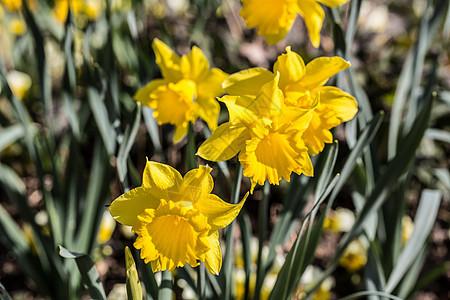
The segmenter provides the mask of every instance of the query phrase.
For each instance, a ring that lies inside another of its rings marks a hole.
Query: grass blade
[[[386,285],[385,291],[389,293],[393,291],[415,260],[426,240],[432,229],[432,227],[435,221],[441,198],[441,193],[437,190],[429,190],[425,189],[422,194],[416,216],[414,230],[409,240],[403,249],[393,269]]]
[[[83,285],[88,292],[92,299],[106,299],[106,295],[98,273],[96,269],[94,264],[89,256],[85,254],[81,253],[72,252],[68,250],[61,246],[59,246],[59,254],[63,257],[69,259],[75,259],[77,265],[81,275]]]

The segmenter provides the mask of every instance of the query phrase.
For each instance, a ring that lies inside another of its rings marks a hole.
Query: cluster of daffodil
[[[135,94],[135,100],[153,109],[153,115],[159,124],[171,124],[176,127],[172,142],[178,142],[188,133],[188,126],[199,118],[203,119],[212,131],[211,136],[199,147],[197,155],[208,161],[225,161],[237,156],[243,168],[243,175],[251,179],[251,193],[257,184],[262,185],[266,181],[277,186],[282,178],[289,181],[292,172],[313,176],[313,167],[310,157],[322,151],[326,143],[331,143],[333,139],[330,129],[353,118],[357,111],[357,102],[351,95],[335,87],[325,85],[331,76],[349,67],[350,63],[339,57],[320,57],[305,64],[302,57],[287,47],[285,53],[280,55],[274,65],[273,72],[262,68],[252,68],[229,75],[216,68],[211,68],[208,60],[199,48],[194,46],[189,54],[180,57],[162,41],[154,39],[152,47],[163,78],[152,80]],[[141,256],[146,263],[151,262],[153,271],[168,270],[183,266],[186,262],[192,266],[197,266],[202,260],[211,274],[218,274],[222,261],[217,230],[226,226],[236,217],[243,205],[247,196],[237,205],[229,204],[212,194],[213,180],[210,174],[211,167],[203,166],[190,171],[182,178],[178,171],[166,165],[148,161],[144,172],[142,186],[132,190],[113,201],[109,209],[113,217],[123,224],[132,226],[132,231],[138,235],[134,246],[141,250]],[[316,1],[271,1],[269,6],[255,1],[243,1],[242,15],[250,27],[258,26],[259,33],[265,35],[270,44],[282,38],[292,25],[296,12],[308,17],[306,23],[315,47],[320,42],[319,33],[323,20],[323,10]],[[215,98],[224,94],[219,100],[227,106],[230,121],[217,126],[220,106]],[[332,7],[346,1],[320,1]]]

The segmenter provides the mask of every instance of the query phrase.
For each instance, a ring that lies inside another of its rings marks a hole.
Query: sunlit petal
[[[313,60],[306,65],[306,72],[304,77],[299,84],[303,87],[311,89],[324,85],[330,77],[347,68],[350,67],[350,63],[347,61],[339,57],[320,57]]]
[[[228,122],[219,126],[207,140],[202,144],[198,150],[197,155],[207,160],[212,161],[223,161],[228,160],[235,156],[244,146],[245,140],[249,138],[249,133],[246,127],[240,126],[241,127],[235,126]]]
[[[137,216],[143,213],[146,208],[156,208],[159,204],[159,200],[150,188],[139,187],[134,189],[133,189],[115,199],[111,204],[108,209],[114,219],[123,224],[129,226],[133,226],[137,221]]]
[[[291,47],[289,45],[286,49],[287,54],[281,54],[278,58],[274,65],[274,73],[280,73],[279,87],[283,89],[287,84],[296,82],[301,80],[305,73],[305,65],[303,60],[300,55],[296,53],[291,51]]]
[[[205,254],[205,265],[209,273],[216,275],[218,275],[222,265],[222,257],[219,240],[219,235],[218,231],[214,231],[214,232],[207,237],[207,238],[209,245],[210,250]]]
[[[194,169],[185,174],[183,178],[182,183],[180,187],[180,193],[183,197],[183,201],[189,201],[195,203],[204,196],[210,194],[213,188],[214,184],[213,179],[210,173],[213,169],[208,166],[200,165],[198,169]]]
[[[314,0],[298,0],[299,14],[304,18],[305,24],[309,34],[312,44],[316,48],[318,48],[320,44],[320,33],[324,19],[325,19],[325,14],[321,6]]]
[[[261,87],[270,81],[274,78],[274,74],[266,69],[260,68],[251,68],[230,75],[223,83],[222,85],[224,89],[228,94],[235,95],[243,95],[256,96],[259,91]]]
[[[356,115],[358,108],[356,99],[354,97],[338,88],[329,86],[324,86],[319,89],[320,93],[320,105],[326,107],[330,109],[334,112],[336,117],[342,122],[345,122],[350,120]]]
[[[222,200],[217,196],[213,194],[208,195],[200,199],[195,203],[194,207],[200,210],[208,219],[208,223],[211,227],[211,230],[215,230],[226,227],[229,224],[236,218],[245,202],[248,196],[248,192],[241,201],[237,204],[231,204],[226,202]]]

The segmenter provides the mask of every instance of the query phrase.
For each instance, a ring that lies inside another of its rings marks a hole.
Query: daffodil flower
[[[344,251],[344,252],[340,259],[339,264],[350,272],[355,272],[359,270],[364,267],[367,261],[367,248],[364,244],[361,239],[358,238],[350,243]]]
[[[357,103],[354,97],[336,87],[324,86],[330,77],[349,67],[350,63],[339,57],[320,57],[313,60],[306,65],[300,55],[291,51],[291,47],[286,47],[287,53],[279,56],[274,66],[274,73],[262,68],[253,68],[232,74],[224,81],[223,85],[226,92],[231,95],[256,95],[258,89],[274,78],[276,73],[279,73],[279,87],[283,92],[285,106],[312,111],[310,122],[302,137],[310,155],[315,155],[323,150],[325,143],[331,143],[333,139],[330,129],[353,118],[357,111]]]
[[[52,10],[52,14],[60,23],[64,23],[66,21],[68,12],[70,5],[70,9],[73,13],[77,17],[82,14],[86,16],[90,20],[94,20],[98,19],[101,13],[102,7],[102,0],[55,0],[54,3],[55,4]]]
[[[320,33],[325,17],[324,10],[319,3],[332,7],[336,7],[349,1],[349,0],[257,0],[241,0],[242,4],[242,9],[240,14],[246,21],[246,25],[250,28],[257,27],[259,35],[263,35],[269,44],[274,44],[281,40],[289,31],[293,25],[298,12],[303,18],[312,43],[314,47],[318,48],[320,44]]]
[[[207,166],[201,166],[188,172],[183,178],[178,171],[168,165],[147,161],[143,175],[142,186],[134,189],[120,196],[112,202],[109,208],[111,215],[119,222],[128,226],[132,226],[132,231],[138,235],[134,245],[137,249],[141,249],[141,257],[146,263],[150,262],[153,272],[164,270],[173,270],[177,267],[182,267],[187,263],[194,267],[199,265],[199,260],[204,262],[208,271],[212,274],[218,274],[221,268],[222,260],[218,230],[225,227],[235,219],[246,200],[247,196],[237,205],[226,203],[217,196],[211,193],[214,183],[210,173],[212,169]]]
[[[218,116],[221,108],[215,98],[223,93],[222,82],[228,75],[215,67],[211,69],[207,59],[200,49],[194,46],[189,54],[179,57],[165,44],[156,38],[152,45],[156,58],[156,62],[160,68],[163,78],[153,80],[137,92],[134,98],[141,103],[154,109],[154,116],[160,125],[168,123],[176,126],[173,142],[178,142],[186,135],[189,122],[194,122],[198,116],[204,120],[212,131],[216,129]]]
[[[313,176],[313,168],[309,157],[308,151],[301,138],[311,119],[311,111],[294,107],[285,109],[283,92],[278,88],[280,75],[276,75],[272,80],[262,86],[255,96],[245,95],[246,91],[242,90],[243,96],[226,95],[219,100],[225,103],[228,109],[230,121],[219,126],[212,134],[200,147],[197,154],[203,158],[212,161],[222,161],[230,159],[239,153],[239,160],[243,166],[243,175],[251,178],[252,186],[252,192],[256,184],[263,185],[266,179],[272,184],[278,185],[280,180],[284,177],[288,182],[292,172]],[[244,83],[239,87],[243,89],[253,87]]]

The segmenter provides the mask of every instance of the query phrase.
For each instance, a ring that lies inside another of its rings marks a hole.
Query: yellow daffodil
[[[30,88],[32,84],[32,82],[31,77],[27,74],[16,70],[12,70],[7,73],[6,78],[7,82],[10,87],[13,94],[17,99],[21,100],[23,99],[25,94]]]
[[[402,238],[402,245],[405,245],[408,241],[412,234],[414,230],[414,223],[410,217],[406,215],[402,218],[402,224],[401,222],[402,230],[401,236]]]
[[[27,28],[26,22],[20,17],[16,18],[13,18],[13,19],[9,21],[8,28],[9,32],[14,35],[17,36],[23,35],[26,32]]]
[[[22,0],[0,0],[0,3],[2,3],[8,11],[15,12],[20,10],[22,5]]]
[[[315,155],[324,149],[324,143],[331,143],[333,139],[330,129],[353,118],[357,111],[357,102],[351,95],[335,87],[324,85],[331,76],[349,67],[350,63],[339,57],[320,57],[313,60],[306,65],[300,55],[291,51],[291,47],[286,47],[287,53],[279,56],[274,66],[274,73],[262,68],[254,68],[233,74],[226,79],[223,85],[226,92],[232,95],[255,95],[257,89],[273,79],[276,73],[280,73],[279,86],[283,92],[286,106],[313,111],[309,124],[302,137],[310,155]]]
[[[63,23],[66,21],[69,7],[75,16],[85,15],[89,20],[95,20],[100,16],[102,7],[102,0],[55,0],[55,5],[52,10],[52,14],[58,22]]]
[[[164,270],[173,270],[177,267],[183,267],[186,262],[194,267],[199,265],[198,259],[204,262],[208,271],[212,274],[218,274],[221,267],[222,259],[219,241],[218,229],[223,228],[234,220],[243,206],[247,196],[237,205],[226,203],[217,196],[211,193],[214,183],[210,173],[212,169],[207,166],[201,166],[197,169],[191,170],[182,178],[179,172],[168,165],[147,161],[143,176],[142,186],[134,189],[122,195],[113,201],[109,208],[111,215],[119,222],[125,225],[132,226],[132,231],[138,235],[134,245],[137,249],[141,249],[141,257],[146,263],[151,262],[153,272]]]
[[[356,239],[348,245],[339,261],[340,265],[346,269],[350,272],[355,272],[362,268],[366,264],[367,260],[367,251],[365,246],[360,239]]]
[[[351,229],[355,222],[355,215],[352,210],[345,208],[339,207],[335,210],[330,212],[330,213],[327,217],[324,222],[324,229],[336,233],[347,232]]]
[[[322,276],[323,272],[320,268],[312,265],[309,265],[306,269],[301,278],[300,283],[297,289],[296,295],[296,299],[306,299],[306,293],[313,289]],[[312,297],[313,300],[324,300],[332,298],[330,294],[331,290],[335,284],[335,279],[329,275],[321,284]]]
[[[272,184],[278,185],[280,180],[284,177],[288,182],[292,172],[313,176],[313,168],[305,146],[301,138],[309,123],[311,116],[310,111],[293,107],[285,110],[283,93],[278,86],[281,75],[277,75],[260,89],[255,96],[244,95],[240,96],[225,96],[218,100],[225,103],[228,109],[230,121],[221,125],[212,134],[200,147],[197,154],[203,158],[212,161],[221,161],[230,159],[239,153],[239,160],[243,167],[243,175],[251,178],[252,186],[252,191],[256,184],[263,185],[266,179]],[[244,84],[243,88],[249,87]]]
[[[116,225],[116,223],[109,213],[105,211],[102,217],[101,223],[100,224],[99,231],[97,237],[97,241],[99,244],[103,244],[107,243],[110,239],[115,229]]]
[[[277,1],[269,0],[241,0],[242,4],[242,9],[240,14],[246,21],[246,25],[250,28],[257,27],[259,35],[263,35],[269,44],[274,44],[281,40],[289,31],[294,23],[297,12],[303,17],[312,43],[314,47],[318,48],[320,44],[320,33],[325,17],[324,10],[319,3],[332,7],[336,7],[350,0],[281,0]]]
[[[136,93],[135,99],[145,105],[149,106],[154,109],[154,116],[160,125],[167,123],[174,125],[176,128],[173,140],[178,143],[186,134],[189,122],[194,122],[198,116],[206,121],[210,129],[213,130],[217,127],[217,119],[221,108],[215,98],[224,92],[221,85],[227,74],[216,68],[211,69],[207,59],[200,49],[194,46],[189,54],[179,57],[165,44],[161,40],[155,39],[152,45],[156,58],[156,62],[160,68],[163,78],[154,80],[150,82]]]

